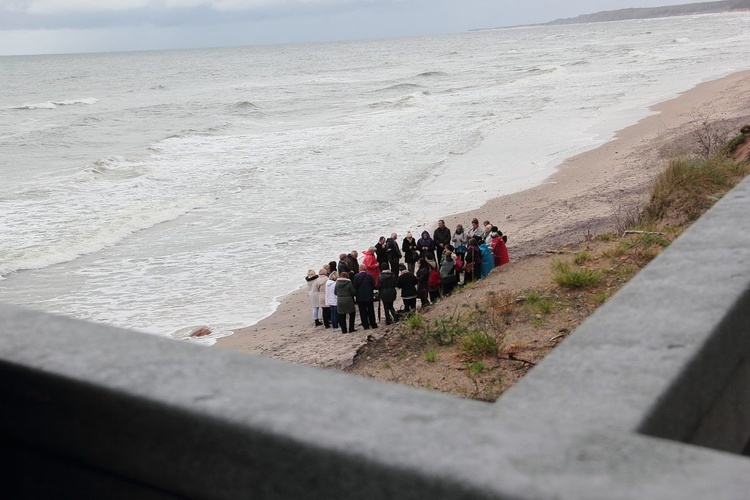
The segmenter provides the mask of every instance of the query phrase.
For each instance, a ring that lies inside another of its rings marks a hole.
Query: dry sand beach
[[[731,126],[750,121],[750,71],[743,71],[701,84],[675,98],[651,107],[654,114],[618,132],[614,138],[600,147],[568,159],[543,184],[521,192],[490,200],[478,209],[445,217],[446,224],[453,229],[457,223],[468,224],[473,217],[490,220],[508,235],[511,264],[485,278],[486,287],[501,279],[526,280],[531,287],[537,277],[533,256],[553,247],[580,241],[588,234],[596,235],[613,230],[617,211],[645,200],[654,177],[663,169],[668,159],[689,150],[695,143],[694,132],[703,120],[722,120]],[[359,348],[366,343],[368,335],[379,336],[388,330],[383,325],[377,330],[362,330],[344,336],[340,331],[313,327],[306,288],[286,296],[275,313],[256,324],[236,331],[233,335],[218,340],[218,347],[318,366],[343,368],[351,364]],[[373,235],[390,232],[392,228],[373,228]],[[319,267],[333,257],[321,255]],[[342,242],[342,250],[348,250],[346,242]]]

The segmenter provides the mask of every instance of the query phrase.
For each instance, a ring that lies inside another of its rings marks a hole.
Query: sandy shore
[[[738,131],[738,123],[750,121],[750,70],[701,84],[675,98],[652,107],[654,114],[618,132],[614,139],[599,147],[566,160],[542,185],[520,192],[491,200],[478,209],[445,217],[446,224],[452,229],[458,222],[469,228],[472,217],[490,220],[509,236],[508,244],[512,266],[514,260],[542,252],[556,246],[581,241],[588,233],[595,235],[614,230],[618,214],[645,200],[653,179],[663,168],[667,159],[686,152],[697,143],[693,133],[703,120],[722,120],[734,125],[733,131]],[[376,337],[387,331],[383,328],[366,331],[359,327],[356,333],[344,335],[337,331],[313,327],[307,291],[302,289],[285,297],[276,312],[255,325],[237,330],[235,334],[218,340],[218,347],[283,359],[288,361],[339,368],[349,365],[360,346],[367,342],[368,333]],[[373,232],[391,232],[388,227]]]

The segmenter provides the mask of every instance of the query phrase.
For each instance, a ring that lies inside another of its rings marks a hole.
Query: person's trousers
[[[375,315],[374,305],[372,301],[358,301],[358,305],[360,314],[360,318],[364,329],[377,328],[377,325]]]
[[[389,324],[393,321],[398,321],[398,315],[394,307],[394,302],[388,301],[383,300],[382,302],[385,311],[385,315],[386,323]]]
[[[329,309],[330,310],[331,324],[332,328],[336,329],[339,328],[339,317],[338,313],[337,306],[330,306]]]
[[[389,265],[391,270],[394,275],[398,276],[399,272],[399,260],[397,259],[392,259],[390,260],[389,261]]]
[[[347,333],[350,331],[355,331],[354,326],[356,314],[353,312],[349,314],[339,314],[339,322],[343,333]],[[349,328],[347,331],[347,319],[348,321]]]
[[[331,325],[331,311],[330,307],[322,307],[322,315],[323,323],[325,328],[329,328]]]
[[[404,312],[407,312],[412,310],[416,310],[417,304],[417,298],[415,297],[413,298],[407,299],[403,299],[404,308]]]

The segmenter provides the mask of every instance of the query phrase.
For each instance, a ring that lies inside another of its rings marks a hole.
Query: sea
[[[651,114],[649,106],[676,96],[701,82],[750,68],[750,12],[560,26],[523,27],[421,37],[327,43],[186,50],[0,57],[0,302],[208,345],[237,328],[251,325],[274,312],[281,298],[303,285],[307,269],[317,270],[344,251],[367,249],[382,235],[434,227],[438,217],[479,207],[486,200],[541,184],[564,159],[603,144],[619,130]],[[204,324],[214,332],[207,337],[192,340],[187,333]]]

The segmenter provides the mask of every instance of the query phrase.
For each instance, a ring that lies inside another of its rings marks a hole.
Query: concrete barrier
[[[750,180],[746,180],[730,193],[495,404],[470,401],[325,370],[176,342],[0,304],[0,440],[3,444],[2,490],[6,498],[74,497],[123,498],[354,498],[637,499],[750,499],[750,493],[750,433]]]

